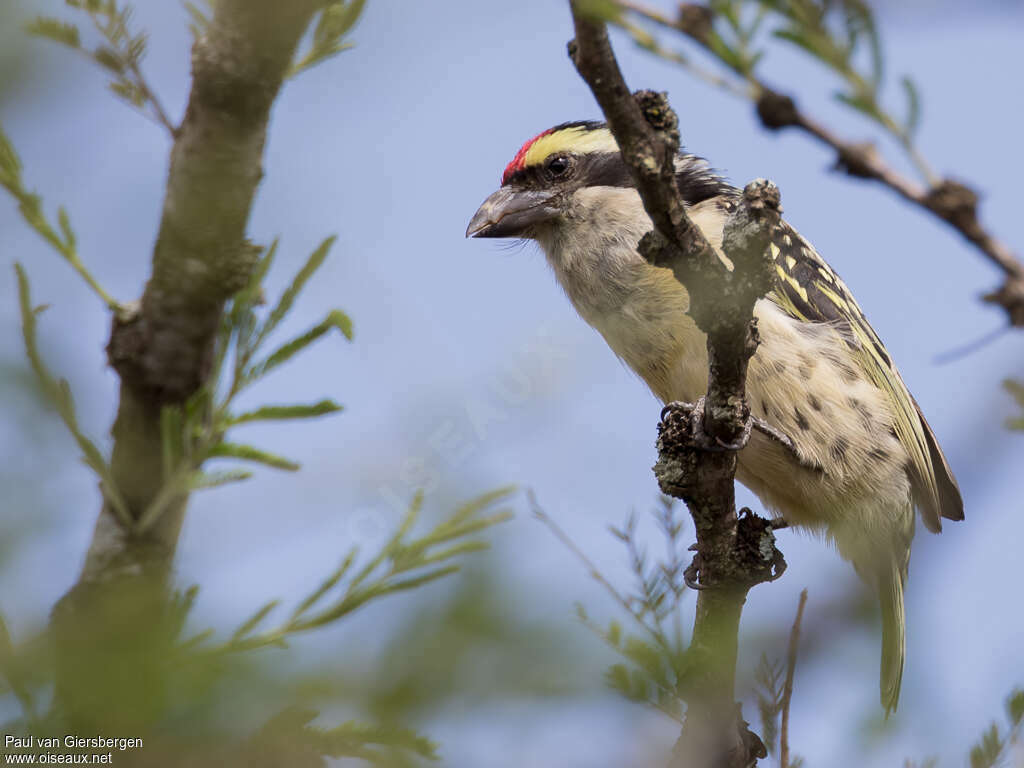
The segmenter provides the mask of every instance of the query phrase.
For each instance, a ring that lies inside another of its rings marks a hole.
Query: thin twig
[[[130,69],[136,80],[136,85],[140,88],[144,95],[151,105],[155,114],[157,121],[167,129],[173,139],[178,137],[178,128],[169,117],[167,113],[155,92],[149,85],[142,72],[140,65],[133,60],[130,64]]]
[[[783,693],[780,736],[780,768],[789,768],[789,750],[788,737],[790,702],[792,698],[795,669],[798,652],[798,645],[802,618],[808,595],[806,588],[801,591],[796,616],[790,634],[787,661],[787,667]]]
[[[633,609],[629,602],[607,579],[596,566],[587,556],[572,540],[569,536],[543,509],[539,504],[533,491],[529,490],[527,494],[534,516],[551,530],[561,543],[573,553],[587,569],[592,578],[602,585],[616,601],[635,619],[646,629],[653,632],[648,626],[641,615]]]
[[[914,205],[930,212],[953,228],[1004,273],[1003,286],[983,297],[985,301],[1003,306],[1013,326],[1024,327],[1024,264],[1018,255],[981,225],[977,212],[978,196],[970,186],[948,179],[937,179],[924,158],[904,140],[900,143],[930,183],[923,185],[899,173],[885,162],[877,148],[872,144],[846,140],[799,108],[791,96],[774,90],[750,73],[741,73],[752,86],[747,95],[756,105],[762,125],[773,130],[794,126],[836,152],[837,168],[856,178],[872,179],[886,186]],[[682,33],[717,58],[705,30],[684,24],[632,0],[617,0],[619,7],[656,25]]]
[[[153,108],[153,112],[149,113],[140,107],[132,104],[140,114],[167,129],[173,140],[178,137],[178,129],[173,123],[164,109],[155,92],[149,85],[141,70],[139,62],[130,56],[125,56],[125,62],[135,79],[135,84],[140,90],[144,98]],[[89,15],[94,27],[102,36],[107,37],[107,31],[101,23],[96,13],[90,10]],[[81,52],[91,59],[93,58],[87,50]]]

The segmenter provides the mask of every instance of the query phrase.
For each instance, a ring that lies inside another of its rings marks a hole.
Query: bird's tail
[[[907,573],[907,568],[893,564],[879,573],[878,588],[882,618],[882,649],[880,679],[880,689],[881,703],[885,709],[887,717],[896,709],[899,699],[905,656],[905,622],[904,589]]]

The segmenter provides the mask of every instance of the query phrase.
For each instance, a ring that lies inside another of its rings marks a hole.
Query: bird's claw
[[[699,552],[696,552],[690,564],[684,571],[683,575],[684,583],[691,589],[700,591],[708,588],[699,583],[701,556]],[[696,544],[691,549],[695,548]]]
[[[706,396],[702,396],[694,403],[675,401],[669,403],[663,407],[660,418],[663,423],[667,416],[677,412],[681,413],[688,418],[693,445],[703,450],[715,452],[740,451],[748,444],[754,423],[753,417],[748,418],[738,439],[732,442],[727,442],[716,436],[709,435],[704,429],[704,420]]]

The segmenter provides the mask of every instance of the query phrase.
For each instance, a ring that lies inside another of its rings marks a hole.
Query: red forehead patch
[[[541,138],[553,132],[553,129],[549,129],[528,140],[519,150],[511,161],[506,167],[503,173],[501,181],[503,185],[508,182],[512,175],[524,168],[525,162],[525,157],[532,145]]]

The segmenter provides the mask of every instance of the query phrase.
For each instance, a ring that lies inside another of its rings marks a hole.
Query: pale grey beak
[[[470,221],[466,233],[466,237],[530,237],[529,232],[532,227],[559,214],[559,209],[553,205],[554,192],[547,190],[517,189],[503,186],[487,198]]]

